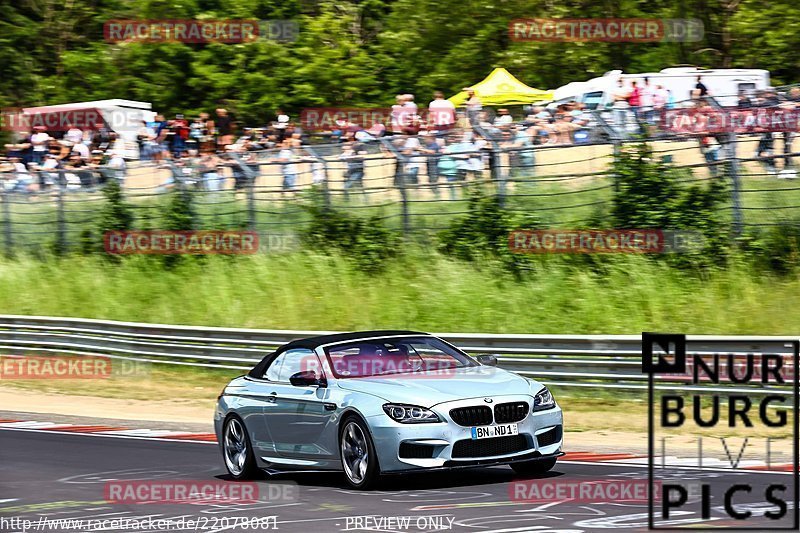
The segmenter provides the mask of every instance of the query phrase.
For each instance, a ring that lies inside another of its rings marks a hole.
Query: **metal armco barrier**
[[[85,319],[10,315],[0,315],[0,355],[98,355],[141,362],[227,369],[248,370],[268,353],[279,346],[295,339],[336,332],[322,331],[269,330],[170,325]],[[471,354],[496,354],[502,368],[557,386],[602,388],[622,390],[646,390],[648,377],[641,372],[641,337],[637,335],[586,335],[435,333],[440,337]],[[764,342],[791,341],[795,338],[762,336],[691,336],[687,337],[689,354],[730,353],[741,356],[747,353],[759,353]],[[663,389],[679,387],[688,391],[694,389],[676,378],[673,386],[659,385]],[[788,343],[783,354],[791,357],[793,347]],[[764,387],[761,392],[779,394],[783,392]],[[697,391],[712,392],[714,388],[703,385]]]

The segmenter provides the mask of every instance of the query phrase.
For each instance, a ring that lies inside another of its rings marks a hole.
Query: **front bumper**
[[[558,405],[551,409],[527,414],[524,419],[517,423],[519,436],[472,440],[470,427],[458,425],[450,418],[449,410],[460,407],[486,406],[481,398],[439,404],[432,408],[444,421],[439,423],[401,424],[384,415],[377,415],[366,419],[371,431],[382,472],[387,473],[422,470],[505,464],[522,461],[554,458],[560,456],[563,443],[563,417],[561,409]],[[522,401],[532,404],[533,397],[514,395],[493,398],[493,404]]]

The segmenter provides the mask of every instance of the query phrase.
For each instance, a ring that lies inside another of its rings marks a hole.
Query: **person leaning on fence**
[[[440,142],[430,131],[424,133],[422,143],[418,151],[426,157],[426,167],[429,185],[434,195],[438,198],[439,194],[438,185],[439,174],[438,165],[440,159],[440,155],[442,151],[442,146]]]
[[[360,188],[362,195],[366,195],[363,184],[364,174],[364,156],[367,152],[363,149],[363,145],[357,142],[349,141],[343,145],[343,150],[338,159],[346,162],[346,167],[344,175],[345,179],[344,184],[344,195],[346,200],[349,199],[349,191],[353,188]]]
[[[202,154],[198,163],[202,185],[205,190],[214,192],[221,190],[223,180],[219,172],[219,167],[222,163],[220,158],[215,154],[213,150],[205,150]]]
[[[280,144],[281,148],[277,156],[273,161],[281,164],[281,169],[283,178],[282,183],[282,195],[288,193],[294,192],[296,189],[297,167],[296,163],[297,157],[294,152],[291,140],[287,138]]]
[[[6,192],[29,193],[33,193],[35,189],[34,181],[28,169],[17,154],[10,158],[12,172],[5,175],[9,178],[3,181],[3,187]]]

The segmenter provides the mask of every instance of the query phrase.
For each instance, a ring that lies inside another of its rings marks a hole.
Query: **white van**
[[[613,94],[621,77],[628,86],[635,80],[641,88],[644,82],[644,78],[648,78],[650,85],[662,85],[671,91],[676,103],[690,99],[692,91],[697,83],[697,77],[700,76],[709,93],[723,106],[736,106],[739,92],[744,91],[750,93],[768,88],[770,84],[769,71],[760,69],[702,69],[694,67],[678,67],[665,69],[654,73],[626,74],[619,70],[609,71],[603,76],[584,82],[573,82],[554,90],[554,104],[573,100],[585,103],[588,109],[605,109],[613,103]]]

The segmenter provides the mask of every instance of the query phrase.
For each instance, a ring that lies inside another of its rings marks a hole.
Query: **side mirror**
[[[481,365],[488,366],[498,366],[498,361],[496,355],[479,355],[476,359]]]
[[[318,378],[316,372],[312,370],[306,370],[308,371],[303,371],[293,374],[290,378],[290,383],[294,386],[311,386],[316,385],[322,387],[326,387],[326,382],[324,379]]]

